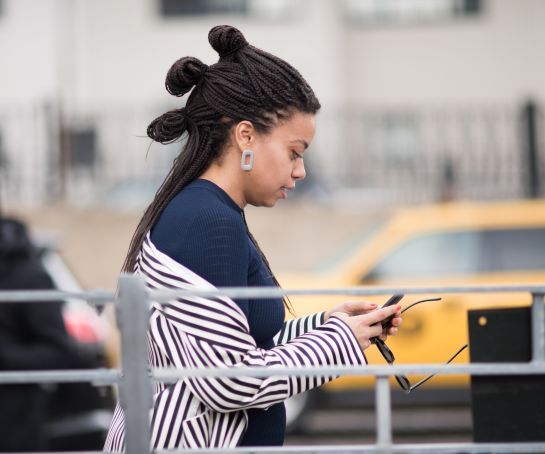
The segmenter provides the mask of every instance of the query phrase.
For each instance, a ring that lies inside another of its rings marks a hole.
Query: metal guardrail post
[[[152,388],[147,361],[147,335],[149,306],[148,295],[143,280],[135,276],[122,274],[119,278],[119,302],[116,316],[121,334],[121,353],[122,374],[119,390],[120,400],[125,416],[125,453],[150,453],[150,425],[149,416],[152,403]]]
[[[381,448],[381,452],[388,452],[387,448],[391,448],[392,444],[392,414],[389,378],[388,376],[377,376],[376,385],[376,412],[377,418],[376,422],[377,430],[377,437],[376,442],[377,446]]]
[[[545,307],[544,294],[536,293],[532,293],[532,304],[531,309],[532,321],[531,319],[532,327],[532,361],[544,363],[545,361]]]

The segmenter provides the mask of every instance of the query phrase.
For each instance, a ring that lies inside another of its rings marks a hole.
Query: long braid
[[[185,145],[151,203],[145,211],[133,235],[123,267],[124,271],[132,272],[145,237],[173,197],[188,184],[200,176],[215,161],[221,157],[233,127],[242,120],[249,120],[260,134],[269,132],[276,121],[289,118],[295,111],[314,114],[319,110],[320,105],[311,88],[298,71],[283,60],[248,44],[241,32],[233,27],[224,25],[212,28],[209,33],[209,41],[220,57],[216,64],[208,66],[195,57],[184,57],[175,62],[167,73],[165,87],[170,94],[179,97],[191,92],[184,107],[167,112],[151,122],[147,130],[148,137],[165,145],[187,137]],[[275,284],[279,286],[266,257],[248,227],[244,216],[244,221],[250,239],[257,249]],[[289,300],[284,298],[285,305],[291,311]]]

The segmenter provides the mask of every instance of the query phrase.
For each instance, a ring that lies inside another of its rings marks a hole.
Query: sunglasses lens
[[[394,354],[384,342],[377,338],[375,343],[380,352],[384,358],[389,364],[393,364],[395,360]],[[411,385],[407,377],[399,375],[400,376],[396,375],[395,378],[402,389],[408,394],[411,390]]]
[[[409,393],[411,390],[411,385],[407,377],[405,376],[400,375],[396,375],[395,378],[398,383],[403,390],[407,393]]]
[[[392,351],[389,348],[384,342],[379,342],[376,344],[380,352],[386,361],[391,364],[395,361],[395,358]]]

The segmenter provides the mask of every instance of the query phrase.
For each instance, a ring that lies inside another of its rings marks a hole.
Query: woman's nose
[[[292,172],[292,178],[297,179],[304,179],[306,175],[305,167],[304,164],[303,159],[297,159],[294,168]]]

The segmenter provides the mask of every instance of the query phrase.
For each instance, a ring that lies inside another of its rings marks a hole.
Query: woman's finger
[[[369,326],[369,337],[371,338],[376,337],[380,337],[383,333],[382,327],[380,323],[379,323]]]
[[[375,310],[378,306],[378,304],[370,301],[348,301],[344,303],[345,310],[349,313],[353,315],[358,315],[367,313],[372,310]]]
[[[392,319],[392,321],[391,325],[395,327],[399,327],[402,323],[402,317],[396,317]]]
[[[363,322],[369,325],[373,325],[378,323],[401,310],[399,305],[392,305],[394,306],[385,307],[359,316],[357,317],[361,317]],[[382,329],[381,325],[378,326]]]

